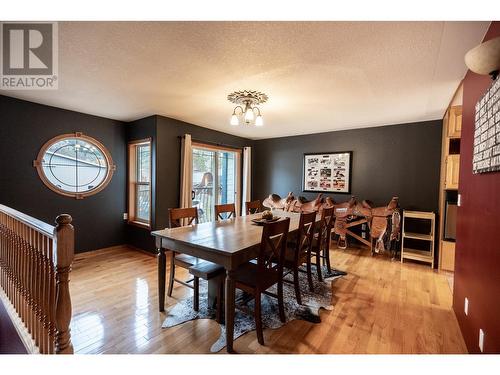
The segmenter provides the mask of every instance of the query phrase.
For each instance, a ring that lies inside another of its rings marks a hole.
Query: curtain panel
[[[241,198],[242,204],[242,213],[246,214],[245,202],[251,201],[251,147],[243,147],[243,179],[242,200]]]

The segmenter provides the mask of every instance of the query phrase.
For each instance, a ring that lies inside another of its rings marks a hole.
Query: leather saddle
[[[347,229],[347,224],[352,221],[357,219],[360,217],[365,217],[368,221],[372,211],[361,204],[359,204],[356,197],[352,196],[349,201],[337,204],[334,205],[334,213],[335,217],[334,232],[338,237],[338,247],[342,249],[347,249],[347,241],[346,237]]]
[[[380,253],[386,251],[386,243],[390,248],[394,241],[399,241],[401,225],[401,216],[398,197],[393,197],[387,206],[381,207],[373,207],[373,203],[367,200],[362,202],[362,206],[371,211],[371,220],[368,221],[372,242],[375,238],[375,246],[372,246],[372,252]]]
[[[334,205],[334,201],[330,197],[322,198],[322,193],[319,193],[315,199],[311,201],[306,201],[304,197],[295,198],[292,192],[289,192],[286,198],[282,198],[277,194],[272,194],[267,197],[263,202],[263,206],[270,209],[281,209],[285,211],[298,212],[320,212],[323,208],[327,207],[331,207]]]
[[[287,196],[288,197],[282,198],[277,194],[271,194],[266,198],[264,199],[263,203],[262,203],[264,207],[271,209],[280,209],[286,211],[290,211],[291,207],[293,207],[293,203],[295,202],[295,199],[292,193],[293,192],[289,192]]]

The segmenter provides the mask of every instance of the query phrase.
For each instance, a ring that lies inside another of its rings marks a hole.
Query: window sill
[[[137,221],[129,220],[127,223],[127,224],[139,227],[140,228],[151,230],[151,225],[149,223],[145,223]]]

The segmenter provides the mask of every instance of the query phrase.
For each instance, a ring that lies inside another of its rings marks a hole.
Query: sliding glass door
[[[206,222],[214,220],[214,205],[218,204],[235,203],[238,208],[240,200],[239,193],[239,188],[240,154],[239,150],[233,150],[206,145],[198,144],[193,144],[193,172],[192,205],[198,209],[199,221]]]

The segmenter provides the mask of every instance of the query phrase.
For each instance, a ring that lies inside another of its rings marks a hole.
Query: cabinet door
[[[441,241],[441,269],[449,271],[454,271],[455,255],[455,243],[453,242],[445,241]]]
[[[453,155],[448,155],[446,161],[446,172],[445,189],[458,189],[459,177],[459,169],[460,155],[455,154]]]
[[[453,138],[458,138],[461,136],[462,118],[462,106],[454,106],[450,108],[448,122],[448,131],[447,133],[448,137]]]

